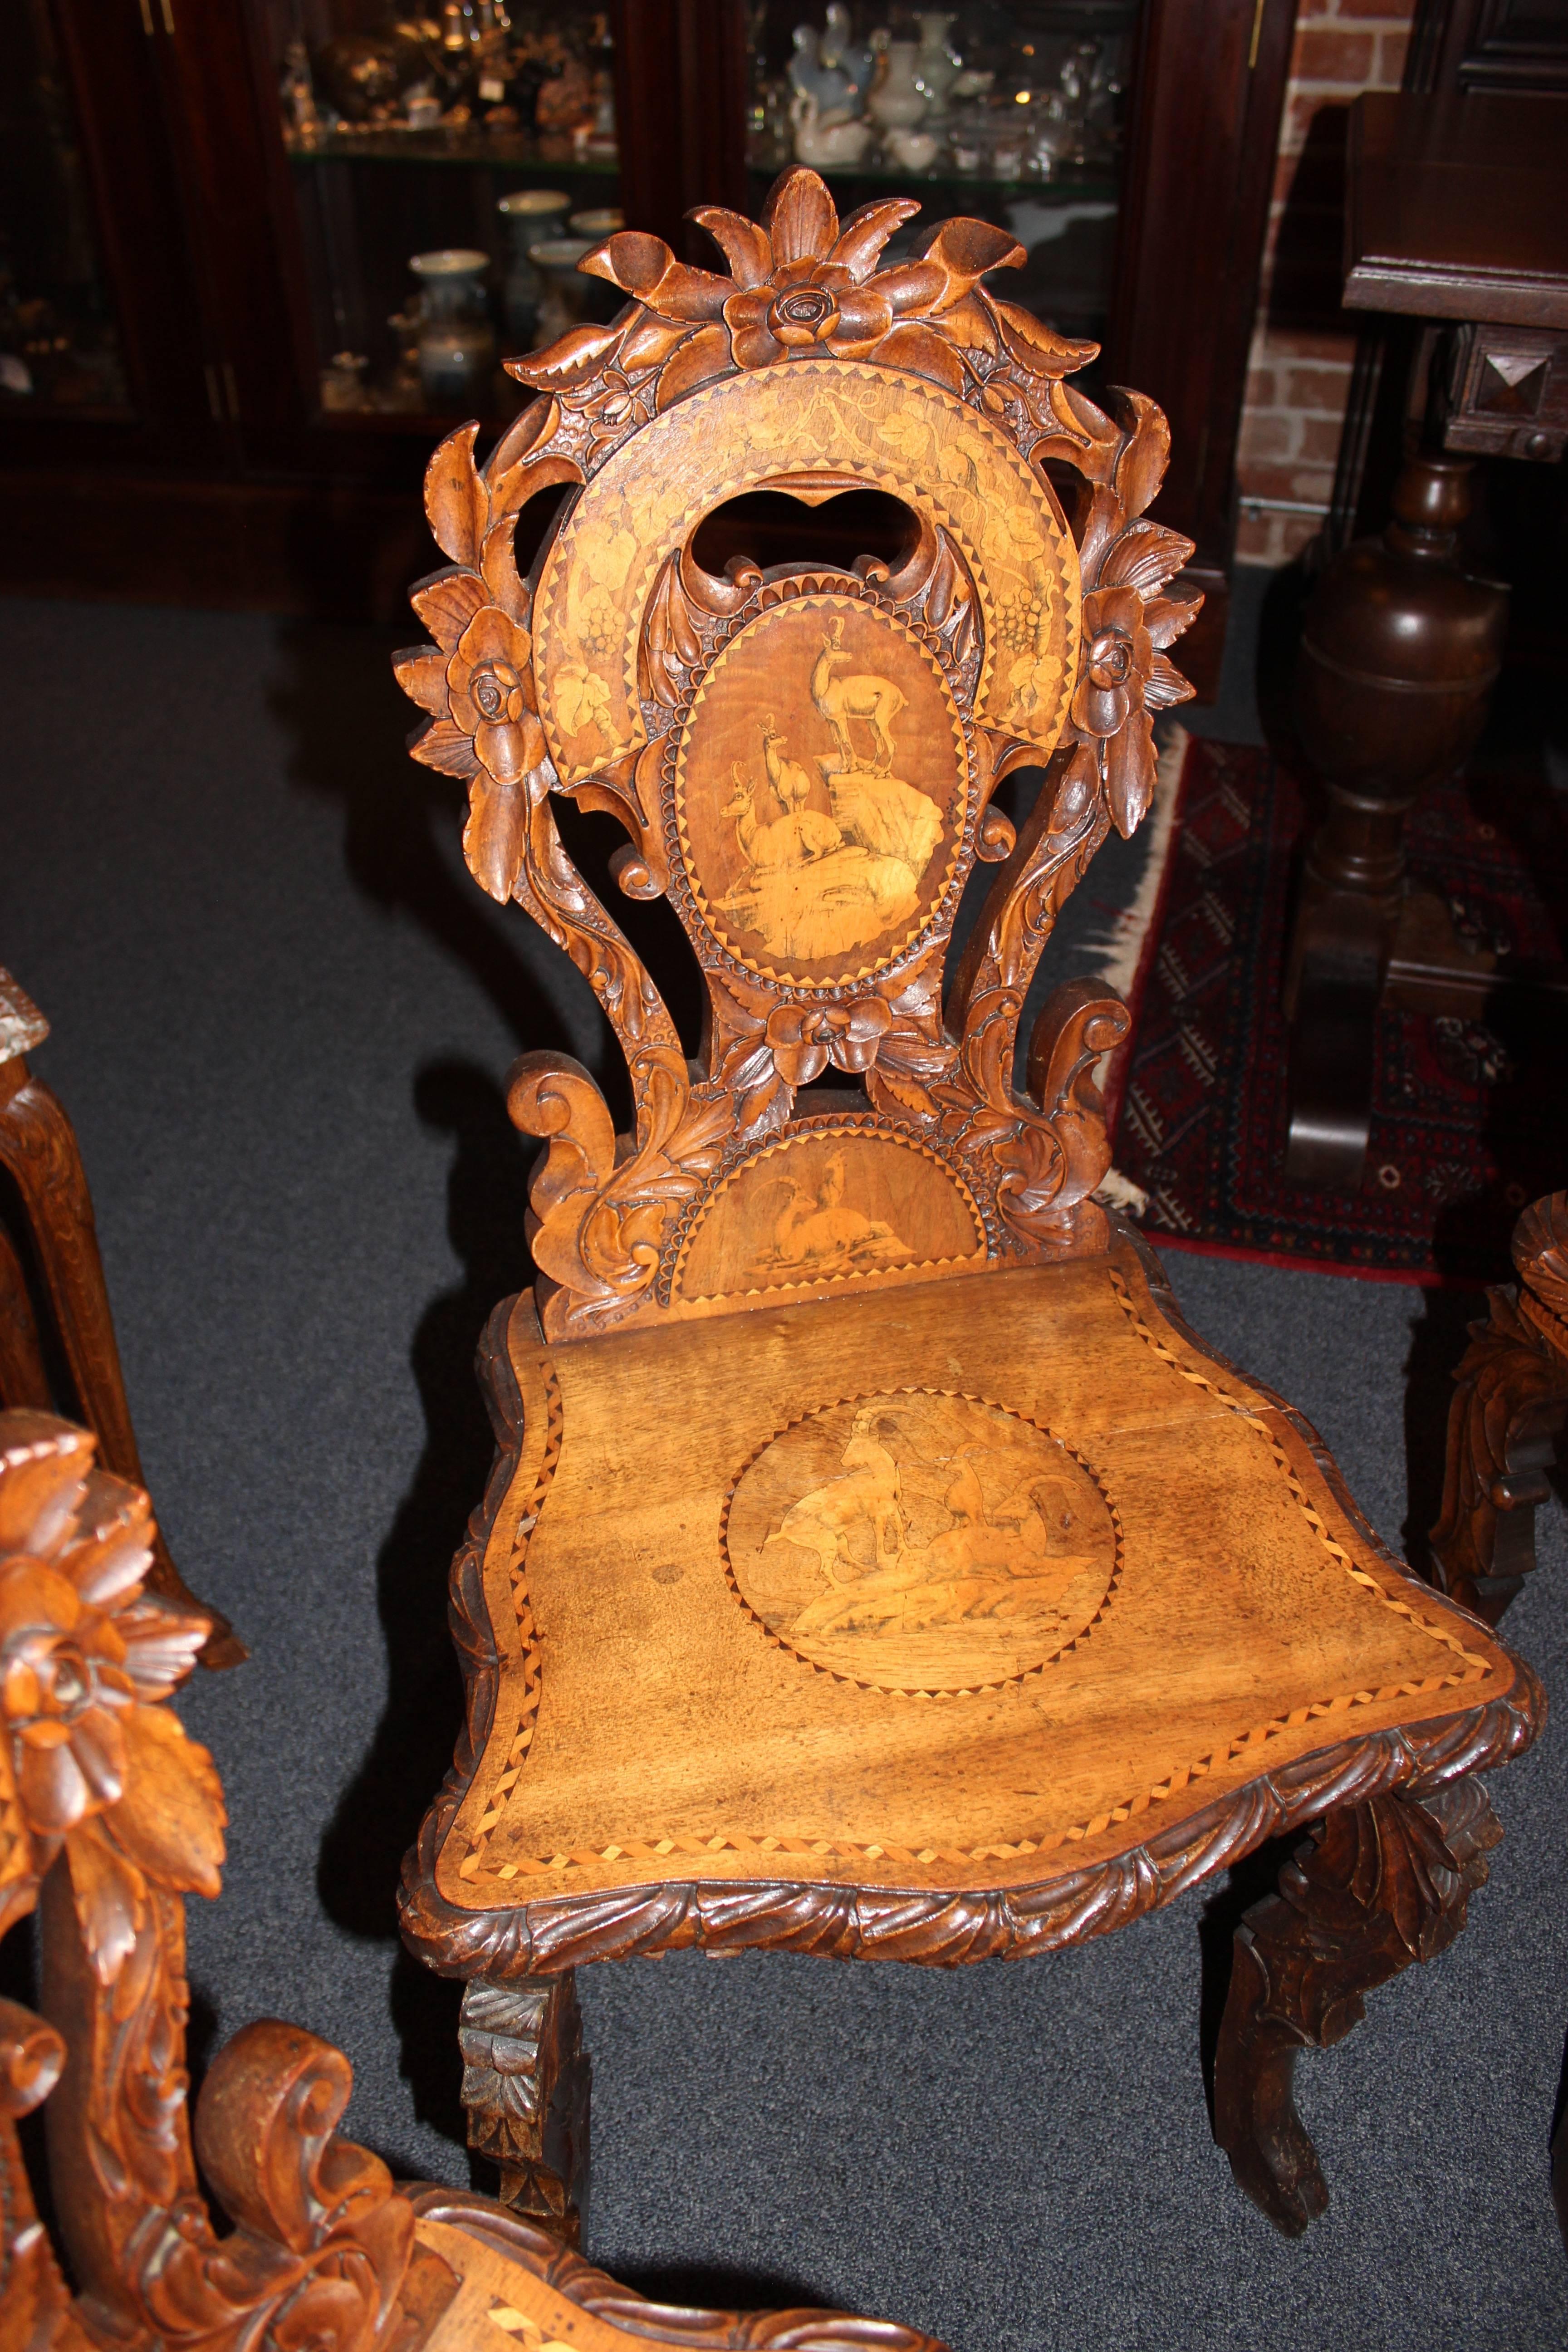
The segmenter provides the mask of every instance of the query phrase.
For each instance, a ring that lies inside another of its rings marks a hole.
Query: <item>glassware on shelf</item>
[[[923,173],[930,170],[937,160],[942,142],[936,131],[921,127],[897,127],[885,131],[882,143],[888,160],[912,173]]]
[[[921,11],[916,16],[921,32],[918,52],[916,79],[932,118],[945,115],[960,70],[961,60],[950,46],[950,33],[954,21],[954,11]]]
[[[439,412],[473,404],[487,394],[496,358],[496,339],[489,320],[484,284],[489,257],[479,249],[444,248],[411,257],[408,268],[420,279],[423,291],[418,364],[422,390],[428,407]]]
[[[567,226],[574,236],[597,243],[625,229],[626,221],[624,213],[618,207],[596,207],[571,213]]]
[[[531,256],[531,247],[558,235],[572,201],[563,191],[529,189],[511,192],[499,199],[497,209],[506,225],[511,247],[502,295],[502,318],[510,347],[518,353],[531,349],[545,283]]]
[[[545,280],[533,340],[533,348],[542,350],[584,320],[586,309],[590,281],[578,275],[578,264],[594,248],[595,238],[569,236],[551,238],[532,246],[531,257]]]
[[[367,356],[345,351],[335,354],[321,376],[321,403],[324,411],[335,412],[362,411],[370,404],[365,389],[365,378],[369,364]]]
[[[870,37],[878,62],[866,107],[869,115],[880,131],[911,128],[921,122],[927,110],[928,100],[919,83],[920,47],[914,42],[895,40],[885,27]]]

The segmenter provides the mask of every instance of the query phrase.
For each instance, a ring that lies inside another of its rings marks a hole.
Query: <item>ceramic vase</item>
[[[471,404],[482,397],[496,361],[496,339],[488,316],[484,282],[489,257],[479,249],[445,248],[412,257],[409,266],[423,288],[423,309],[418,350],[418,367],[423,395],[432,411],[442,412]]]

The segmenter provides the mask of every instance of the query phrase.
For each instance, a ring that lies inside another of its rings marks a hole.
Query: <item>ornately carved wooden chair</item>
[[[1195,608],[1164,594],[1189,545],[1144,516],[1166,463],[1165,420],[1148,398],[1118,392],[1106,415],[1065,381],[1089,358],[982,283],[1021,252],[993,226],[950,222],[894,268],[876,264],[913,205],[874,203],[841,226],[819,179],[790,170],[760,226],[702,211],[731,275],[688,268],[651,236],[617,235],[584,264],[631,298],[613,326],[584,326],[512,372],[540,393],[477,470],[471,425],[441,445],[426,480],[430,525],[449,562],[413,596],[436,642],[399,657],[401,683],[428,715],[414,755],[469,783],[467,857],[483,887],[531,913],[589,980],[626,1055],[636,1117],[623,1136],[584,1068],[530,1053],[510,1080],[513,1118],[548,1144],[531,1191],[536,1288],[497,1310],[482,1351],[501,1452],[452,1589],[469,1713],[455,1770],[406,1867],[405,1934],[434,1967],[467,1979],[463,2042],[473,2143],[500,2160],[506,2198],[571,2234],[586,2088],[571,1972],[577,1963],[694,1947],[950,1963],[1047,1950],[1130,1922],[1285,1830],[1316,1832],[1240,1932],[1218,2063],[1215,2126],[1244,2187],[1289,2231],[1327,2196],[1289,2095],[1294,2050],[1346,2032],[1365,1990],[1452,1938],[1498,1832],[1476,1772],[1529,1742],[1541,1703],[1527,1668],[1382,1549],[1301,1419],[1206,1350],[1181,1323],[1155,1259],[1093,1197],[1109,1162],[1094,1064],[1126,1027],[1122,1003],[1080,983],[1050,999],[1016,1075],[1020,1010],[1056,912],[1113,824],[1130,834],[1149,803],[1152,711],[1188,692],[1165,654]],[[782,490],[810,506],[868,485],[903,501],[914,522],[897,560],[704,571],[692,548],[703,518],[743,491]],[[708,1020],[693,1057],[639,958],[563,849],[551,795],[617,818],[619,890],[669,900],[702,967]],[[998,868],[985,908],[943,994],[953,914],[976,857]],[[511,543],[526,499],[572,486],[528,583]],[[992,796],[1020,766],[1046,775],[1017,832]]]
[[[95,1436],[46,1414],[0,1412],[0,1934],[39,1907],[43,2016],[0,1999],[0,2352],[252,2352],[328,2346],[339,2352],[492,2352],[509,2337],[518,2352],[628,2352],[648,2343],[738,2352],[942,2352],[900,2326],[822,2311],[743,2315],[668,2309],[639,2298],[493,2200],[427,2186],[396,2185],[378,2157],[335,2136],[353,2085],[347,2059],[299,2027],[261,2020],[234,2035],[207,2073],[190,2132],[184,2068],[184,1895],[217,1893],[226,1813],[214,1763],[164,1704],[208,1633],[209,1620],[143,1592],[156,1536],[144,1493],[94,1468]],[[74,2295],[37,2216],[16,2125],[45,2101],[49,2176]],[[195,2157],[235,2226],[220,2234],[203,2200]]]

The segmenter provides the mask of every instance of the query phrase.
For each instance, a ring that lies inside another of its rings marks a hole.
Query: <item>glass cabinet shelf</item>
[[[523,134],[345,127],[306,133],[286,131],[283,144],[291,162],[300,165],[342,162],[412,166],[445,166],[507,171],[531,170],[601,182],[618,179],[618,161],[615,154],[579,155],[566,142],[558,146]]]

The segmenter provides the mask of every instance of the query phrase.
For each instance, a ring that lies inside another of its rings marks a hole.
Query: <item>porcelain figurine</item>
[[[954,19],[952,12],[929,11],[918,15],[921,35],[917,61],[917,81],[932,114],[944,111],[952,94],[962,64],[950,47],[949,33]]]
[[[815,96],[808,92],[797,92],[791,110],[795,159],[815,169],[851,166],[863,160],[873,136],[869,125],[862,120],[823,119]]]
[[[910,128],[920,122],[927,110],[927,101],[918,84],[917,68],[920,52],[915,43],[895,41],[885,27],[871,35],[873,47],[879,55],[867,110],[880,129]]]
[[[820,55],[824,65],[840,71],[856,93],[856,111],[863,110],[874,74],[875,54],[868,45],[858,46],[853,43],[850,11],[842,0],[831,0],[826,11],[826,29],[821,39]]]
[[[863,94],[839,62],[829,62],[823,53],[823,37],[814,26],[802,25],[794,28],[794,51],[787,71],[797,100],[809,98],[816,108],[818,121],[825,126],[850,121],[859,111]]]
[[[929,169],[935,161],[942,142],[937,135],[926,129],[896,127],[884,132],[883,146],[890,160],[908,171],[920,173]]]

